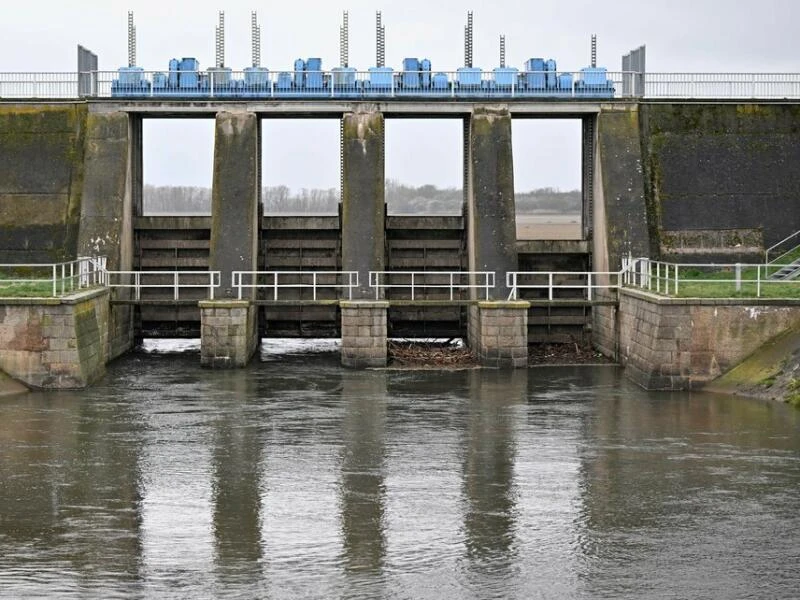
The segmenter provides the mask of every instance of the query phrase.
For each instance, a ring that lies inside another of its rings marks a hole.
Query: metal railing
[[[67,295],[81,289],[105,284],[105,273],[106,257],[81,257],[73,261],[47,264],[0,264],[0,297],[57,297]]]
[[[468,299],[457,297],[470,290],[483,291],[485,300],[489,300],[490,289],[495,288],[495,272],[491,271],[369,271],[369,286],[375,289],[375,299],[381,299],[381,292],[388,290],[407,290],[410,294],[410,300],[417,300],[420,293],[426,294],[432,290],[437,290],[440,295],[445,295],[450,301]]]
[[[73,99],[81,97],[143,99],[155,97],[192,98],[357,99],[414,97],[419,98],[573,98],[736,99],[800,99],[800,73],[644,73],[611,71],[601,74],[582,71],[529,72],[510,69],[468,72],[348,71],[337,69],[326,71],[234,71],[210,69],[206,71],[152,71],[120,72],[116,71],[21,73],[0,72],[0,99]]]
[[[583,290],[583,300],[593,301],[597,289],[618,289],[621,285],[624,271],[614,272],[573,272],[561,271],[559,272],[506,272],[506,285],[510,290],[508,300],[518,300],[519,290],[547,290],[547,299],[553,301],[558,290]]]
[[[644,74],[644,96],[648,98],[704,99],[780,99],[800,97],[800,73],[648,73]]]
[[[279,291],[290,289],[300,290],[307,289],[311,291],[313,301],[318,301],[318,291],[325,290],[332,290],[338,293],[342,292],[346,293],[348,299],[352,299],[352,291],[359,286],[358,271],[233,271],[232,276],[232,288],[237,289],[237,298],[242,300],[244,288],[272,290],[272,301],[279,301]],[[286,301],[298,301],[296,297]]]
[[[708,263],[679,264],[652,260],[645,258],[625,259],[621,273],[623,286],[637,288],[669,296],[709,298],[742,297],[751,297],[800,298],[800,281],[770,279],[770,275],[775,271],[775,265],[759,264],[730,264]]]
[[[770,264],[777,263],[791,254],[800,247],[800,231],[797,231],[765,250],[765,263]],[[785,251],[781,249],[786,248],[791,241],[794,245]],[[772,259],[771,257],[781,251],[781,254]]]
[[[172,300],[177,301],[181,299],[181,290],[190,289],[207,289],[207,299],[213,299],[215,290],[220,284],[220,271],[106,271],[107,278],[106,285],[110,288],[125,288],[134,290],[134,300],[141,301],[141,291],[147,289],[172,289]]]

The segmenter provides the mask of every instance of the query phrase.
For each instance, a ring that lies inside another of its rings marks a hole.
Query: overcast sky
[[[34,0],[5,7],[0,25],[0,71],[75,71],[78,42],[98,53],[100,70],[113,70],[127,64],[127,10],[134,10],[138,36],[138,64],[148,70],[164,70],[171,57],[195,56],[203,69],[214,63],[214,34],[218,9],[226,12],[226,65],[238,70],[250,64],[250,10],[257,9],[262,30],[262,65],[274,70],[288,70],[296,57],[320,56],[326,69],[338,65],[338,33],[342,10],[350,10],[350,65],[364,70],[375,63],[375,10],[382,10],[387,40],[386,63],[398,69],[405,56],[429,57],[435,70],[453,70],[463,64],[463,30],[468,9],[474,10],[474,65],[489,70],[498,65],[498,35],[506,35],[508,65],[521,67],[526,59],[535,56],[557,59],[559,70],[577,70],[589,63],[590,34],[599,35],[598,64],[619,71],[622,53],[646,43],[649,72],[759,71],[800,72],[800,0],[762,0],[758,3],[724,0],[565,0],[545,2],[502,0],[480,3],[423,0],[326,2],[303,0],[275,3],[258,3],[228,0],[169,3],[151,0],[82,0],[72,3],[61,0]],[[388,124],[387,175],[417,184],[459,185],[460,181],[460,128],[452,122],[436,124]],[[293,187],[329,187],[338,184],[338,124],[309,124],[287,136],[287,127],[272,128],[281,145],[264,153],[274,165],[283,156],[282,167],[264,175],[266,183],[278,183],[274,176]],[[515,151],[530,168],[514,170],[520,189],[548,185],[565,189],[579,185],[574,124],[536,124],[522,136],[515,125]],[[147,126],[146,178],[152,183],[201,183],[210,167],[210,123],[200,123],[177,131],[167,123]],[[316,177],[300,165],[315,165]],[[314,142],[311,148],[304,140],[308,132]],[[428,141],[423,147],[418,144],[420,134]]]

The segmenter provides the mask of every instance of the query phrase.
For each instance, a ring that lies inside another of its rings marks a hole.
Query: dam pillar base
[[[256,305],[244,300],[211,300],[199,302],[201,318],[201,366],[217,369],[230,369],[246,367],[255,352],[258,344],[257,311]]]
[[[341,331],[342,335],[341,360],[343,366],[353,368],[386,367],[388,355],[387,344],[387,314],[389,303],[382,301],[341,301],[340,305],[341,311]]]
[[[482,366],[498,368],[528,368],[528,311],[531,303],[519,301],[509,301],[507,302],[480,302],[475,306],[470,307],[468,328],[470,346]]]

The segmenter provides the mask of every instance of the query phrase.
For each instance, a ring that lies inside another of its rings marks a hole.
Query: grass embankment
[[[758,283],[758,269],[754,267],[742,268],[740,289],[737,290],[735,269],[723,269],[710,271],[689,267],[679,270],[678,297],[685,298],[753,298],[800,299],[800,280],[784,281],[772,281],[767,279],[763,268],[761,272],[760,291]],[[670,296],[677,296],[673,293],[674,276],[669,282]],[[661,285],[662,293],[665,288],[666,282],[662,280]]]

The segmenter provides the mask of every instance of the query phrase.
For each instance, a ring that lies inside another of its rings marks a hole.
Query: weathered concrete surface
[[[490,109],[483,108],[475,110],[470,119],[468,148],[467,199],[467,240],[469,271],[495,271],[497,275],[495,297],[507,298],[509,291],[505,284],[505,272],[518,270],[518,260],[516,246],[516,233],[511,118],[507,108]]]
[[[664,232],[656,246],[664,256],[673,256],[675,249],[671,243],[673,232],[700,230],[744,230],[763,229],[763,243],[769,246],[800,229],[800,212],[796,209],[800,192],[800,103],[737,104],[677,103],[644,103],[640,106],[649,209],[657,232]],[[707,246],[698,246],[691,259],[684,247],[682,260],[695,262],[707,260],[716,253]]]
[[[389,303],[384,301],[340,301],[342,323],[341,328],[342,335],[341,356],[342,366],[354,368],[386,367],[388,357],[387,336],[387,314]]]
[[[0,306],[0,369],[15,379],[32,388],[57,389],[83,388],[100,378],[105,372],[105,366],[108,359],[108,326],[109,292],[106,288],[81,292],[64,298],[30,299],[5,299]]]
[[[79,256],[106,256],[108,270],[132,270],[133,250],[131,155],[133,151],[141,151],[131,147],[131,123],[127,113],[90,113],[87,118],[84,173],[79,232],[77,251]],[[109,359],[113,359],[131,349],[134,343],[133,308],[125,305],[113,305],[110,310],[109,337]],[[131,289],[117,288],[112,291],[113,299],[131,299]]]
[[[10,377],[4,372],[0,371],[0,397],[20,394],[28,392],[29,388]]]
[[[621,258],[631,253],[634,257],[651,255],[650,236],[648,226],[648,210],[646,206],[638,111],[635,106],[628,105],[604,110],[597,118],[597,149],[595,161],[595,186],[593,263],[595,271],[611,271],[620,269]]]
[[[0,258],[0,262],[49,263],[75,258],[79,224],[84,162],[84,141],[87,112],[86,105],[79,103],[45,104],[7,104],[0,106]]]
[[[343,117],[343,145],[342,164],[343,172],[341,233],[342,245],[342,269],[346,271],[358,271],[360,288],[353,291],[353,298],[374,298],[374,290],[369,288],[368,271],[385,271],[386,257],[386,245],[385,222],[386,216],[384,174],[385,163],[384,146],[384,116],[377,112],[346,113]]]
[[[210,253],[210,269],[221,271],[221,286],[224,297],[234,297],[231,282],[232,271],[257,271],[257,254],[259,222],[259,175],[260,163],[258,118],[254,113],[240,112],[225,112],[217,114],[215,136]],[[243,298],[255,299],[255,289],[246,289]]]
[[[772,338],[786,330],[800,325],[800,302],[747,299],[700,300],[696,299],[669,299],[636,290],[622,289],[620,293],[619,318],[619,357],[627,376],[646,389],[659,390],[675,390],[699,388],[730,370]]]
[[[528,363],[528,311],[531,303],[522,301],[511,302],[480,302],[475,306],[470,306],[469,339],[470,348],[477,356],[481,366],[500,368],[526,368]]]
[[[769,341],[729,372],[707,385],[704,390],[734,395],[788,402],[800,408],[800,328],[795,327],[787,330]]]
[[[219,369],[240,368],[246,366],[256,351],[258,342],[257,307],[249,301],[229,300],[199,301],[201,320],[201,366]]]

